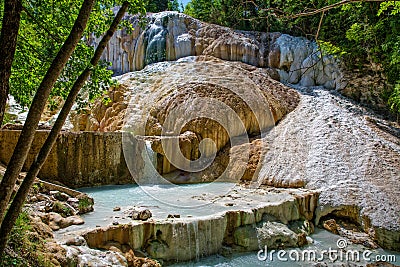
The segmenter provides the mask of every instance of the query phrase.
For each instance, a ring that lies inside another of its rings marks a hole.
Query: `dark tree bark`
[[[77,18],[68,37],[57,54],[41,83],[35,95],[28,114],[26,121],[5,173],[0,185],[0,226],[3,222],[3,219],[9,203],[14,186],[25,161],[33,140],[42,113],[51,90],[68,60],[82,36],[87,24],[91,12],[95,2],[95,0],[85,0],[82,5]]]
[[[57,139],[59,132],[60,132],[80,90],[83,86],[90,75],[93,67],[97,65],[104,50],[111,37],[112,37],[129,6],[129,2],[124,2],[113,21],[109,29],[100,42],[91,61],[89,66],[83,71],[74,84],[52,129],[49,134],[38,155],[37,158],[31,166],[14,199],[12,202],[1,226],[0,233],[0,256],[4,249],[10,232],[23,206],[24,202],[35,179],[49,154]]]
[[[4,5],[4,13],[0,37],[0,127],[3,121],[6,105],[9,92],[9,79],[11,75],[11,68],[15,53],[18,33],[20,24],[20,20],[22,8],[22,0],[5,0]]]

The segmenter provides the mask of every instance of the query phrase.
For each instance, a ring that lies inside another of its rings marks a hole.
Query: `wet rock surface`
[[[349,240],[354,244],[360,244],[368,248],[373,249],[379,248],[368,234],[363,232],[362,228],[358,226],[353,223],[346,222],[342,220],[338,219],[338,222],[334,219],[330,219],[322,222],[321,221],[323,228],[333,233],[344,237]]]
[[[139,123],[146,122],[143,135],[160,135],[163,130],[162,126],[172,107],[182,104],[192,103],[203,97],[217,100],[226,104],[230,107],[242,118],[246,128],[250,132],[256,132],[255,127],[265,128],[278,121],[286,114],[295,108],[298,102],[298,97],[295,92],[282,84],[271,79],[265,70],[241,63],[226,62],[213,57],[203,57],[188,57],[179,62],[165,62],[151,65],[142,71],[129,73],[116,78],[121,83],[120,87],[110,89],[110,98],[111,102],[106,105],[100,101],[96,104],[90,117],[94,118],[101,128],[81,128],[76,124],[78,130],[89,130],[112,131],[121,130],[125,126],[134,127],[130,124],[134,120]],[[181,132],[190,131],[198,134],[200,129],[193,125],[192,129],[186,129]],[[252,112],[256,115],[261,125],[256,125],[252,118]],[[193,110],[196,106],[192,104],[192,108],[184,112],[201,112],[201,110]],[[223,141],[216,145],[219,149],[227,143]],[[267,108],[271,110],[273,118],[268,118],[269,114]],[[202,133],[205,137],[212,134]],[[197,124],[204,123],[206,121],[198,121]],[[127,109],[130,113],[125,117]],[[262,98],[258,101],[255,97]],[[248,94],[247,98],[242,94]],[[249,117],[243,117],[248,113]],[[217,125],[210,125],[211,128]]]
[[[201,194],[193,197],[202,203],[215,203],[208,207],[212,215],[196,217],[190,216],[184,214],[167,216],[158,214],[157,207],[142,207],[143,210],[149,209],[154,213],[153,217],[143,222],[139,220],[124,222],[118,225],[110,225],[90,230],[85,230],[78,232],[66,232],[56,238],[63,240],[73,240],[68,242],[72,244],[78,242],[70,236],[82,235],[90,247],[115,251],[121,250],[125,255],[125,259],[130,258],[123,250],[124,245],[131,247],[135,255],[137,251],[144,251],[147,256],[167,262],[190,260],[217,253],[225,246],[230,246],[233,252],[259,250],[259,242],[257,236],[257,227],[263,230],[265,243],[273,235],[277,247],[296,247],[306,244],[305,237],[313,231],[305,231],[304,225],[313,224],[306,219],[314,212],[317,197],[316,193],[295,189],[284,189],[278,190],[271,188],[266,188],[255,190],[241,186],[238,186],[228,194]],[[120,217],[130,211],[130,208],[121,207],[121,212],[110,212],[114,217]],[[272,229],[271,236],[265,234]],[[215,212],[220,209],[226,212]],[[290,229],[285,225],[290,223]],[[267,227],[262,224],[268,222]],[[200,206],[200,210],[206,207]]]
[[[122,133],[116,133],[84,132],[75,133],[66,131],[60,133],[57,141],[38,175],[42,180],[57,184],[61,184],[73,188],[77,188],[89,186],[112,184],[124,184],[132,182],[132,178],[127,168],[122,149]],[[13,151],[20,135],[21,131],[9,130],[0,130],[0,162],[7,165],[10,160]],[[48,135],[49,131],[38,130],[35,135],[34,141],[22,171],[28,171],[30,166],[39,152],[41,147]]]
[[[316,215],[316,223],[322,216],[333,214],[339,217],[346,218],[360,225],[369,236],[382,247],[399,250],[400,240],[400,206],[398,200],[400,169],[400,145],[399,138],[391,133],[400,131],[400,130],[364,109],[357,106],[352,102],[334,92],[321,88],[297,88],[302,97],[299,106],[268,134],[265,141],[268,145],[268,150],[264,157],[263,164],[258,176],[258,182],[278,187],[282,184],[289,184],[295,181],[303,181],[305,188],[316,189],[320,192],[319,205]],[[379,128],[371,120],[386,126]],[[381,129],[392,129],[387,131]]]
[[[79,266],[128,266],[128,263],[126,259],[121,253],[110,251],[103,251],[92,249],[88,247],[82,246],[64,246],[66,253],[66,258],[68,262],[72,265]]]
[[[85,194],[68,188],[36,179],[36,180],[31,189],[25,207],[29,209],[31,214],[36,217],[41,219],[41,221],[50,227],[54,231],[68,227],[72,225],[79,225],[84,224],[84,220],[79,215],[92,211],[94,202],[92,198]]]
[[[270,248],[298,247],[299,243],[299,238],[296,233],[291,230],[285,225],[281,223],[277,222],[266,222],[259,228],[257,228],[257,234],[259,242],[260,247],[266,246]]]

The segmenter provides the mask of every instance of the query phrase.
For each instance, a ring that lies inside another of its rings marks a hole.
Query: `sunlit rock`
[[[257,228],[257,234],[260,246],[261,247],[266,246],[269,248],[295,247],[298,246],[298,242],[299,236],[291,230],[285,225],[281,223],[275,222],[266,222],[261,227]]]
[[[127,211],[128,215],[128,217],[132,218],[132,220],[142,220],[144,221],[152,217],[152,214],[150,210],[145,208],[136,208],[136,207]]]
[[[49,225],[52,230],[57,230],[68,227],[72,225],[79,225],[84,223],[84,221],[81,217],[77,215],[71,216],[65,218],[59,214],[54,212],[50,212],[42,215],[42,221]]]
[[[83,235],[90,247],[95,248],[105,248],[110,241],[117,248],[123,244],[127,244],[135,251],[139,250],[146,251],[150,257],[167,261],[184,261],[218,253],[225,246],[230,246],[236,251],[254,251],[265,245],[270,245],[274,244],[278,247],[300,246],[306,242],[305,235],[313,232],[305,230],[293,230],[303,228],[307,224],[313,224],[306,219],[313,216],[318,194],[314,192],[308,192],[296,189],[260,189],[256,192],[249,193],[251,189],[237,189],[238,194],[247,195],[248,199],[241,197],[227,201],[228,196],[220,195],[213,205],[223,205],[227,203],[232,203],[225,212],[220,212],[215,214],[196,218],[188,217],[161,219],[154,219],[144,222],[136,221],[124,225],[110,226],[84,231]],[[257,199],[257,206],[250,208],[247,204],[249,200],[253,198]],[[274,222],[264,224],[274,217]],[[260,237],[257,237],[257,231],[261,231]],[[289,229],[285,224],[293,225]]]
[[[165,61],[173,61],[188,56],[210,55],[227,61],[240,61],[258,67],[267,67],[278,69],[279,79],[284,82],[298,83],[304,86],[322,85],[332,89],[338,89],[343,88],[342,75],[339,69],[337,60],[330,56],[321,54],[316,44],[303,38],[277,33],[250,32],[234,30],[226,27],[205,23],[181,13],[173,12],[163,12],[155,14],[148,14],[147,19],[147,24],[143,29],[139,26],[137,18],[133,17],[127,18],[133,23],[135,30],[131,33],[127,33],[126,30],[119,31],[114,35],[102,57],[113,63],[112,68],[115,72],[120,74],[142,69],[148,64]],[[98,40],[93,38],[92,44],[96,45]]]
[[[316,211],[316,224],[323,216],[332,215],[349,220],[361,226],[363,230],[376,242],[382,247],[399,250],[400,246],[400,207],[398,199],[400,170],[400,148],[398,138],[395,133],[399,130],[383,120],[377,119],[366,119],[373,115],[366,110],[356,106],[350,101],[338,95],[320,87],[311,89],[303,88],[298,88],[301,98],[300,105],[269,133],[264,140],[268,147],[267,151],[264,155],[262,166],[257,175],[259,183],[279,187],[297,183],[308,189],[318,189],[320,193],[319,206]],[[381,129],[378,124],[382,125]]]
[[[128,266],[127,260],[121,253],[109,251],[103,251],[91,249],[85,246],[62,246],[66,251],[66,258],[69,264],[75,266]]]
[[[150,136],[146,138],[151,144],[151,149],[162,157],[157,157],[155,166],[160,173],[169,173],[177,169],[185,171],[193,167],[193,162],[202,156],[211,157],[215,156],[228,144],[235,146],[246,142],[231,140],[244,135],[260,135],[296,107],[299,99],[293,90],[271,79],[267,71],[242,63],[225,62],[216,57],[187,57],[178,62],[159,63],[148,66],[144,70],[123,75],[117,78],[121,85],[115,88],[110,88],[109,102],[97,101],[90,117],[84,116],[88,120],[96,119],[100,126],[99,131],[109,131],[124,130],[139,136]],[[259,157],[253,157],[248,167],[253,170],[244,174],[245,179],[250,181],[257,168]],[[256,146],[244,147],[240,150],[254,149],[253,155],[259,155],[261,144]],[[234,162],[237,166],[239,161],[246,164],[247,158],[242,160],[243,153],[236,153],[237,158]],[[235,175],[240,167],[234,167],[228,177]],[[80,130],[95,130],[98,128],[85,128]],[[247,171],[245,166],[240,172]]]

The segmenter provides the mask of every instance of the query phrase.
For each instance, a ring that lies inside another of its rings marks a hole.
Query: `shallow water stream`
[[[322,254],[322,250],[328,250],[331,248],[337,251],[337,242],[340,237],[322,229],[316,228],[315,233],[311,235],[313,243],[301,249],[285,249],[286,253],[282,258],[288,261],[279,260],[276,252],[273,254],[272,261],[268,259],[263,261],[258,259],[258,252],[242,253],[228,256],[214,255],[209,257],[203,258],[196,262],[177,263],[170,266],[179,267],[194,266],[198,267],[203,266],[209,266],[228,267],[238,266],[245,267],[260,266],[281,267],[312,266],[318,262],[318,258]],[[388,258],[394,256],[397,261],[389,261],[396,265],[400,265],[400,253],[381,249],[376,250],[371,250],[372,254],[369,257],[373,263],[377,255]],[[350,261],[355,264],[349,266],[365,266],[369,261],[363,260],[362,253],[367,250],[364,246],[349,244],[345,250],[348,251],[358,251],[360,256],[360,261]],[[328,264],[327,266],[348,266],[340,264],[347,264],[346,255],[343,255],[343,259],[341,262],[339,257],[336,262],[330,261],[328,257],[324,257],[324,260],[320,261]],[[315,251],[317,261],[313,262],[302,260],[302,252],[306,250]],[[299,260],[297,261],[290,260],[289,255],[290,251],[298,251],[291,254],[294,256],[299,255]],[[348,258],[351,259],[351,254]],[[262,257],[265,254],[261,254]]]
[[[209,216],[229,210],[247,209],[252,208],[267,202],[278,202],[287,199],[291,197],[285,189],[281,191],[277,190],[274,194],[270,194],[266,198],[266,193],[258,189],[246,188],[230,183],[204,183],[206,184],[175,185],[168,186],[164,185],[143,186],[133,185],[115,185],[85,188],[78,189],[94,198],[94,212],[82,215],[82,218],[86,221],[84,225],[68,227],[57,232],[59,234],[67,233],[72,231],[110,225],[117,220],[120,224],[130,222],[131,220],[124,211],[132,207],[144,207],[149,209],[155,219],[166,219],[169,214],[174,215],[180,215],[181,218],[187,218]],[[116,207],[120,207],[121,211],[112,211]]]
[[[202,217],[232,209],[237,209],[241,205],[244,209],[257,204],[266,196],[255,194],[254,188],[242,191],[234,185],[226,183],[213,183],[209,184],[185,185],[170,187],[153,186],[144,188],[134,185],[106,186],[80,189],[80,191],[87,193],[95,199],[95,211],[84,215],[85,224],[80,226],[74,226],[58,231],[56,235],[61,235],[72,231],[108,225],[117,220],[120,224],[129,222],[130,218],[124,217],[123,211],[133,206],[148,207],[152,212],[155,219],[164,219],[170,214],[179,214],[181,218],[190,217]],[[257,251],[248,253],[240,253],[227,256],[215,255],[200,259],[196,261],[172,264],[172,266],[310,266],[314,263],[301,261],[302,251],[309,250],[315,251],[317,259],[321,255],[323,250],[333,249],[338,250],[337,243],[340,237],[329,232],[317,228],[312,237],[313,243],[301,249],[290,250],[286,249],[287,254],[283,257],[289,261],[279,260],[276,253],[265,261],[258,260]],[[391,263],[400,264],[400,254],[379,249],[373,250],[367,256],[373,260],[379,255],[392,255],[396,260]],[[364,246],[348,244],[343,251],[359,251],[360,261],[352,261],[364,267],[367,262],[363,259],[362,253],[367,250]],[[231,200],[239,197],[243,198],[243,193],[249,197],[234,203],[234,206],[220,205],[222,203],[230,203]],[[300,261],[289,260],[289,252],[300,255]],[[346,262],[346,253],[341,261],[337,260],[335,264]],[[221,199],[220,194],[231,196],[227,200]],[[114,212],[113,207],[121,207],[121,212]],[[326,256],[323,261],[334,267]],[[210,201],[214,203],[206,206],[200,205]],[[161,202],[157,196],[162,196],[163,200],[169,203]],[[196,207],[186,208],[182,207],[187,205]],[[216,203],[218,198],[221,203]],[[225,194],[224,190],[230,193]],[[266,255],[262,252],[261,256]]]

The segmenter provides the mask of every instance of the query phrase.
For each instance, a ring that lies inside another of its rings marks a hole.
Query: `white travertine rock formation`
[[[196,160],[200,157],[199,150],[203,149],[204,155],[209,156],[219,151],[230,142],[232,138],[241,136],[245,134],[256,135],[270,128],[285,115],[296,107],[299,98],[295,91],[270,78],[267,70],[242,63],[225,61],[209,56],[183,58],[177,62],[164,62],[151,65],[142,70],[125,74],[116,78],[120,83],[119,87],[110,89],[109,94],[111,101],[106,104],[99,100],[95,105],[91,114],[86,114],[76,120],[76,128],[83,130],[118,131],[123,129],[139,136],[163,136],[160,140],[151,140],[153,150],[164,156],[161,166],[157,166],[161,173],[169,173],[175,169],[170,166],[171,160],[176,160],[179,164],[172,164],[179,169],[178,165],[191,165],[183,158],[179,159],[181,150],[187,160]],[[174,136],[179,139],[180,149],[172,149],[171,154],[165,153],[165,142],[174,142]],[[201,142],[208,139],[214,142]]]
[[[165,61],[173,61],[186,56],[210,55],[227,61],[240,61],[258,67],[268,67],[278,69],[281,81],[295,84],[299,83],[304,86],[322,85],[330,89],[343,89],[342,75],[339,69],[337,60],[330,56],[322,56],[315,42],[301,38],[279,33],[270,33],[237,31],[226,27],[205,23],[181,13],[173,12],[163,12],[147,15],[148,22],[145,28],[141,30],[137,17],[126,17],[131,21],[136,29],[131,33],[127,33],[125,29],[117,32],[110,41],[102,58],[113,63],[112,69],[117,73],[121,74],[136,70],[141,70],[148,64]],[[98,41],[94,38],[90,42],[95,45]]]
[[[398,201],[400,188],[400,146],[398,128],[394,127],[365,110],[357,106],[338,94],[319,87],[320,88],[299,88],[301,99],[299,106],[268,134],[264,140],[268,147],[263,160],[258,176],[259,183],[277,187],[301,180],[307,189],[317,189],[321,192],[319,200],[319,206],[316,211],[316,223],[322,216],[331,215],[352,220],[361,226],[380,246],[395,250],[400,250],[400,206]]]

